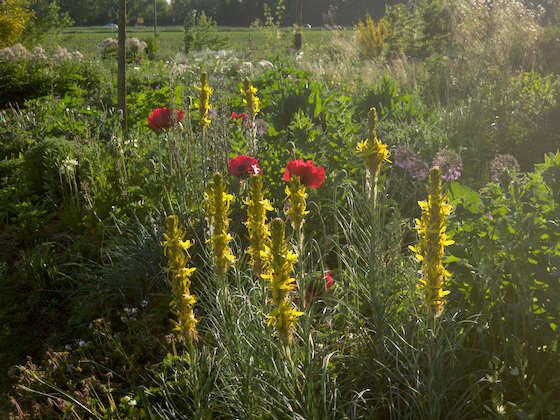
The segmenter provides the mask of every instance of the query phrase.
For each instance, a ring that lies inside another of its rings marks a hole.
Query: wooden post
[[[126,0],[119,0],[118,21],[118,54],[117,58],[118,62],[117,87],[117,95],[118,93],[117,104],[118,112],[121,112],[123,130],[126,134],[127,128],[127,108],[126,97],[127,93],[126,84],[126,48],[125,44],[126,38]]]
[[[157,37],[157,13],[156,0],[154,0],[154,38]]]
[[[302,46],[302,8],[303,0],[297,0],[296,5],[296,31],[295,35],[294,46],[295,50],[300,50]]]

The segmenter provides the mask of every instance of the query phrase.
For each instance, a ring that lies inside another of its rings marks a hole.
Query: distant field
[[[72,50],[78,50],[87,57],[94,58],[96,51],[96,47],[100,41],[109,37],[118,38],[118,29],[99,27],[73,27],[66,30],[56,42],[62,46]],[[218,32],[229,40],[230,48],[242,51],[254,49],[260,51],[265,42],[265,36],[263,32],[255,29],[247,28],[219,27]],[[183,26],[163,26],[157,28],[158,36],[158,56],[163,58],[172,56],[183,51]],[[326,31],[319,28],[304,28],[303,33],[303,42],[315,45],[327,43],[336,34],[343,34],[343,36],[350,36],[354,30],[348,29],[337,31]],[[135,37],[144,41],[154,36],[154,27],[128,27],[127,32],[127,37]],[[291,33],[286,28],[286,36],[291,37]]]

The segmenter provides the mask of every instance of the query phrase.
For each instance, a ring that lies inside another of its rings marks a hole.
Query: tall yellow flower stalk
[[[220,173],[216,173],[213,178],[208,184],[205,192],[205,196],[207,215],[211,230],[211,239],[212,247],[215,259],[217,275],[225,275],[230,265],[235,261],[235,257],[233,256],[229,247],[229,242],[232,238],[228,231],[230,219],[228,217],[230,213],[230,202],[233,200],[234,196],[225,192],[223,177]]]
[[[419,287],[423,292],[424,301],[431,315],[436,316],[441,313],[444,297],[450,292],[443,290],[449,274],[441,263],[444,252],[444,246],[452,244],[455,242],[447,239],[446,230],[446,218],[451,212],[451,206],[446,201],[447,194],[441,181],[441,170],[436,166],[429,171],[428,191],[429,195],[428,200],[419,202],[422,212],[421,218],[416,220],[415,228],[418,232],[419,242],[417,246],[410,247],[416,254],[417,259],[422,263],[421,271],[422,275]]]
[[[285,239],[285,225],[282,219],[276,217],[270,224],[271,237],[270,244],[262,254],[267,263],[267,274],[263,274],[262,277],[270,280],[270,287],[272,291],[272,301],[274,308],[267,316],[269,320],[269,324],[274,326],[276,330],[276,334],[279,340],[285,348],[290,344],[298,317],[304,313],[296,310],[292,304],[293,299],[290,292],[296,286],[292,281],[293,265],[297,260],[297,255],[293,252],[292,248],[289,244],[289,239]]]
[[[267,219],[266,212],[273,210],[269,200],[264,198],[266,191],[263,187],[262,179],[261,175],[253,175],[249,177],[248,196],[246,200],[248,218],[246,225],[249,233],[250,245],[248,252],[251,256],[251,263],[255,272],[259,277],[262,273],[264,263],[262,255],[265,250],[270,238],[270,231],[267,224]]]
[[[305,186],[301,182],[299,176],[292,176],[289,180],[285,189],[286,199],[289,203],[289,207],[286,212],[290,219],[293,228],[295,232],[301,232],[305,221],[305,217],[309,212],[306,208],[306,200],[308,196]]]
[[[257,113],[260,111],[259,104],[259,98],[256,96],[257,90],[252,84],[252,83],[248,77],[244,77],[243,86],[241,90],[244,97],[243,102],[246,107],[246,113],[249,120],[253,123]]]
[[[377,181],[383,162],[392,163],[389,159],[390,153],[387,149],[387,145],[380,142],[377,137],[377,113],[375,107],[372,107],[368,114],[368,136],[364,142],[358,142],[357,149],[358,156],[364,156],[366,167],[366,181],[368,190],[374,209],[376,205],[377,193]]]
[[[210,119],[208,118],[208,114],[211,107],[209,104],[209,99],[212,89],[208,85],[208,78],[206,72],[202,72],[200,78],[200,87],[198,88],[200,92],[199,99],[199,114],[200,116],[199,125],[202,129],[206,129],[210,123]]]
[[[241,91],[243,98],[243,102],[246,108],[246,113],[250,127],[251,143],[251,148],[253,153],[256,153],[256,131],[255,118],[257,114],[260,110],[259,105],[259,98],[256,96],[257,90],[252,84],[249,78],[245,77]]]
[[[190,257],[188,250],[192,245],[191,241],[185,239],[186,234],[181,227],[176,216],[167,216],[165,223],[165,231],[164,236],[166,240],[163,243],[165,252],[169,259],[168,274],[168,280],[172,288],[173,297],[171,303],[171,308],[177,318],[177,321],[173,321],[175,330],[179,332],[179,340],[185,340],[189,343],[197,339],[197,333],[195,328],[197,321],[194,314],[194,305],[197,299],[190,292],[191,281],[190,279],[196,268],[186,268],[187,262]]]

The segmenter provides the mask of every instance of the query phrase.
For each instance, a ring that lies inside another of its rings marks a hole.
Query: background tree
[[[5,0],[0,3],[0,48],[8,47],[19,40],[25,29],[26,25],[33,16],[33,15],[27,8],[23,0]]]
[[[23,35],[23,43],[27,45],[32,46],[42,41],[48,32],[53,31],[60,33],[66,27],[72,26],[74,22],[70,17],[67,12],[62,12],[56,1],[44,0],[32,0],[29,5],[29,10],[34,16],[25,27],[25,31]]]

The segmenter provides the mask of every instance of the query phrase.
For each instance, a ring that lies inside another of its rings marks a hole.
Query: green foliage
[[[75,178],[76,174],[78,146],[76,142],[67,140],[64,138],[45,138],[34,147],[27,151],[24,156],[23,169],[26,177],[28,190],[30,194],[40,196],[46,195],[49,201],[55,205],[60,203],[64,197],[72,192],[66,190],[68,187],[65,177],[71,175]]]
[[[13,44],[21,36],[25,29],[28,22],[33,16],[27,8],[26,2],[22,0],[5,0],[0,5],[0,48],[6,48]]]
[[[11,105],[23,107],[27,100],[39,98],[53,93],[63,97],[68,94],[79,96],[98,93],[101,86],[101,80],[100,73],[94,69],[90,63],[86,63],[75,60],[51,61],[44,61],[38,60],[22,60],[3,62],[0,71],[0,83],[5,91],[0,100],[0,108],[5,108]]]
[[[454,244],[450,248],[453,276],[453,300],[450,304],[463,312],[464,317],[479,313],[485,326],[469,339],[469,345],[493,353],[499,363],[501,386],[494,382],[490,387],[511,396],[512,411],[525,412],[524,406],[515,407],[520,401],[513,390],[519,387],[536,395],[543,389],[559,389],[552,374],[560,365],[557,350],[559,341],[560,297],[556,286],[560,275],[560,232],[558,226],[559,209],[555,182],[550,175],[558,173],[560,166],[560,153],[546,157],[546,162],[538,166],[535,172],[517,179],[505,176],[500,183],[493,183],[479,193],[454,183],[450,186],[456,205]],[[539,410],[546,417],[554,412],[551,395],[540,394]],[[501,370],[501,366],[510,366],[509,375]],[[531,411],[537,406],[529,406]]]
[[[282,19],[284,18],[285,10],[284,0],[279,0],[276,5],[274,15],[269,5],[265,3],[263,6],[263,21],[257,19],[251,23],[251,29],[257,30],[264,38],[264,43],[261,48],[261,51],[286,51],[291,41],[290,32],[282,28]]]
[[[47,94],[51,91],[53,81],[52,76],[46,72],[44,63],[38,63],[37,65],[18,62],[3,62],[0,71],[0,85],[2,85],[4,92],[0,100],[0,108],[5,108],[11,105],[23,105],[25,100],[39,97]]]
[[[361,164],[353,153],[357,141],[358,125],[353,122],[353,107],[350,98],[340,90],[329,90],[327,86],[313,81],[309,72],[301,71],[288,67],[281,69],[274,69],[253,81],[261,101],[261,114],[267,117],[268,130],[257,141],[259,149],[258,158],[266,184],[270,186],[274,198],[280,200],[284,193],[284,185],[281,176],[289,159],[301,159],[312,160],[318,165],[325,167],[326,173],[332,176],[344,169],[353,174]],[[232,142],[235,153],[244,149],[245,142]],[[233,106],[242,110],[240,103]],[[276,98],[272,103],[269,98]]]
[[[448,46],[451,37],[452,23],[452,11],[454,6],[454,2],[449,0],[422,0],[416,4],[417,10],[422,22],[422,32],[420,49],[424,51],[424,54],[429,55],[433,52],[445,51]]]
[[[27,25],[23,37],[23,43],[27,45],[33,46],[44,41],[48,33],[51,32],[51,36],[55,34],[59,35],[67,28],[75,24],[67,12],[62,12],[57,1],[48,0],[31,0],[29,6],[29,10],[33,13],[34,19],[31,19]]]
[[[362,118],[366,118],[369,110],[374,106],[377,111],[380,119],[385,119],[402,123],[410,123],[413,121],[426,120],[428,121],[432,119],[432,110],[421,103],[419,95],[413,93],[409,93],[408,89],[401,87],[397,81],[391,79],[385,74],[382,80],[372,87],[367,90],[364,95],[359,98],[357,106],[357,114]]]
[[[520,74],[506,81],[507,85],[499,88],[504,89],[504,96],[493,104],[493,111],[494,119],[489,137],[493,146],[501,153],[511,154],[517,158],[523,170],[531,170],[534,163],[541,161],[545,153],[555,152],[558,145],[558,131],[560,127],[560,82],[551,75],[543,76],[533,71]],[[530,142],[531,148],[526,147]],[[489,91],[496,91],[489,87]]]
[[[156,58],[158,52],[158,48],[157,41],[158,37],[156,36],[152,36],[154,37],[150,37],[145,41],[146,45],[146,54],[148,59],[153,60]]]
[[[192,10],[186,17],[184,25],[184,49],[185,53],[201,50],[205,48],[209,48],[214,50],[218,50],[226,46],[228,42],[226,38],[218,34],[216,21],[215,23],[211,17],[207,17],[204,11],[198,13],[196,10]]]

